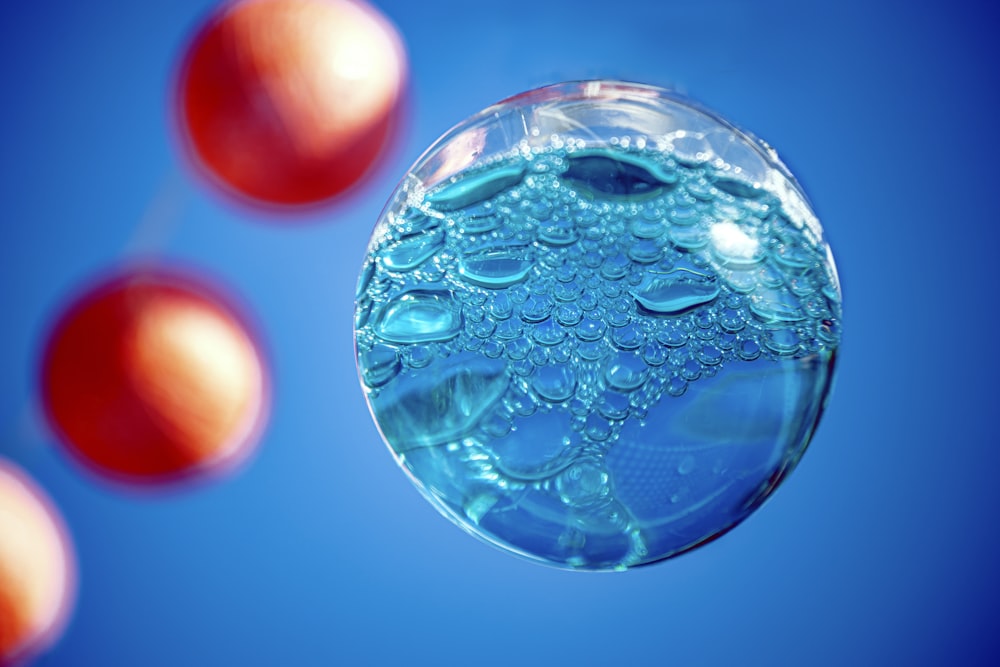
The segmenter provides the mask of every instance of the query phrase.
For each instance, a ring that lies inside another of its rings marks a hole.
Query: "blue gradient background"
[[[169,128],[169,83],[183,46],[213,4],[207,0],[6,2],[0,10],[0,314],[0,453],[25,467],[60,507],[76,542],[80,572],[79,597],[66,633],[38,666],[355,665],[988,665],[1000,657],[1000,546],[996,517],[1000,502],[996,339],[998,215],[996,188],[998,73],[997,21],[984,2],[642,0],[473,2],[388,0],[376,3],[401,30],[412,60],[411,120],[404,141],[382,170],[356,195],[309,221],[277,226],[234,209],[186,172]],[[677,88],[770,142],[804,183],[832,242],[845,292],[845,335],[834,392],[812,446],[798,469],[764,508],[725,538],[671,561],[621,574],[571,573],[523,562],[470,538],[438,515],[408,482],[378,437],[357,384],[352,345],[352,294],[368,234],[393,186],[424,148],[455,123],[503,97],[561,79],[618,77]],[[88,476],[53,445],[34,393],[39,345],[57,311],[84,280],[148,252],[204,268],[242,296],[256,317],[274,365],[274,406],[259,454],[237,477],[152,498],[123,493]]]

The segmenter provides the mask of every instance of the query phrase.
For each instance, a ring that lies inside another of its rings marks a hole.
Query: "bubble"
[[[409,271],[419,266],[433,255],[444,244],[444,234],[439,230],[434,230],[434,232],[413,236],[402,240],[382,257],[383,264],[387,269],[395,271]]]
[[[401,293],[387,303],[378,318],[374,333],[384,340],[394,343],[416,343],[434,341],[446,341],[456,336],[461,328],[461,317],[457,306],[450,292],[443,290],[425,290],[421,289]]]
[[[709,112],[694,109],[659,89],[612,82],[582,82],[525,93],[473,117],[437,142],[403,180],[374,229],[357,290],[356,341],[362,387],[388,446],[420,490],[446,516],[491,544],[545,564],[573,569],[620,570],[673,557],[719,536],[746,518],[784,479],[804,452],[826,402],[841,334],[841,297],[831,253],[805,197],[773,152]],[[483,151],[450,174],[440,167],[450,145],[472,126],[484,135]]]
[[[467,255],[460,260],[458,270],[460,275],[472,284],[494,289],[500,289],[519,282],[525,279],[533,266],[533,261],[529,258],[520,255],[517,251],[508,249],[496,249]]]
[[[685,311],[711,302],[719,295],[719,289],[711,276],[685,269],[678,269],[664,274],[648,273],[641,286],[633,294],[637,302],[647,310],[661,314],[678,314]]]

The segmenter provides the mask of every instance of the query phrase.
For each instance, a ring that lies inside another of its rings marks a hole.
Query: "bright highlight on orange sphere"
[[[140,271],[119,276],[98,286],[71,305],[56,326],[44,354],[41,387],[50,420],[70,450],[106,476],[141,483],[168,481],[198,473],[214,472],[244,459],[256,443],[267,409],[268,398],[266,368],[261,355],[245,326],[225,303],[203,285],[178,275]]]
[[[398,33],[375,8],[359,0],[244,0],[225,5],[194,39],[181,70],[178,94],[181,131],[195,160],[227,188],[259,202],[282,205],[313,204],[338,195],[360,180],[382,154],[399,122],[406,76],[406,57]]]
[[[18,468],[0,459],[0,666],[17,664],[48,647],[62,631],[75,590],[75,559],[60,517],[42,493]]]

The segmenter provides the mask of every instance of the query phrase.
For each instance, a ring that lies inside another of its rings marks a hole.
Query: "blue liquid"
[[[560,146],[518,151],[424,191],[417,181],[409,180],[374,230],[357,292],[356,343],[361,384],[384,439],[418,488],[448,517],[473,534],[497,546],[540,562],[576,569],[624,569],[677,555],[725,533],[761,505],[799,461],[815,428],[828,392],[840,335],[841,303],[835,270],[815,216],[790,184],[773,192],[730,173],[653,150]]]

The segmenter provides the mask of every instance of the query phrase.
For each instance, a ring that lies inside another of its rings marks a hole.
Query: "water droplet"
[[[391,271],[403,272],[412,270],[434,255],[444,242],[444,233],[438,228],[432,232],[406,237],[385,252],[383,259],[384,266]]]
[[[615,329],[612,334],[612,342],[619,348],[623,350],[634,350],[641,346],[645,341],[645,337],[635,323],[628,323]]]
[[[649,369],[642,357],[634,353],[619,352],[610,359],[605,370],[605,378],[610,386],[622,391],[631,391],[641,386],[646,380]]]
[[[511,247],[502,247],[477,252],[463,256],[459,262],[458,270],[464,279],[473,284],[492,289],[504,288],[524,280],[528,275],[534,265],[525,248]]]
[[[687,343],[687,333],[681,328],[677,326],[671,325],[663,328],[657,335],[657,341],[669,347],[674,348],[681,347]]]
[[[557,246],[564,246],[572,244],[577,240],[578,236],[575,225],[571,221],[565,220],[558,220],[541,226],[538,232],[538,239],[550,245]]]
[[[709,365],[716,365],[722,362],[723,356],[722,352],[714,346],[710,345],[705,345],[699,350],[698,359],[703,363]]]
[[[665,363],[667,357],[665,348],[661,345],[655,342],[650,342],[644,346],[641,354],[646,364],[655,367],[660,366]]]
[[[583,341],[593,341],[602,338],[607,327],[607,325],[601,320],[586,316],[575,329],[576,336]]]
[[[532,386],[539,396],[552,403],[561,403],[574,395],[577,384],[576,374],[570,364],[555,364],[538,367],[532,376],[531,381]]]
[[[562,303],[556,310],[556,318],[559,323],[565,326],[570,327],[575,325],[581,321],[583,312],[580,307],[574,303]]]
[[[689,454],[683,457],[679,463],[677,469],[678,474],[683,475],[688,475],[694,470],[696,463],[695,457]]]
[[[648,239],[642,239],[635,243],[629,248],[628,257],[634,261],[641,264],[650,264],[659,260],[663,254],[663,250],[655,241]]]
[[[501,292],[495,296],[490,306],[490,312],[495,319],[502,320],[509,318],[513,312],[513,307],[506,292]]]
[[[558,344],[565,338],[566,334],[565,330],[558,324],[549,317],[535,327],[531,334],[533,339],[538,343],[542,345],[551,346]]]
[[[706,246],[709,240],[709,236],[705,228],[699,225],[692,225],[690,226],[672,226],[668,232],[670,239],[675,246],[684,250],[691,251],[698,250]]]
[[[520,314],[521,318],[526,322],[533,323],[540,322],[548,318],[555,304],[553,300],[549,295],[543,294],[531,294],[521,307]]]
[[[507,319],[499,322],[494,333],[495,337],[502,340],[510,340],[519,337],[523,331],[523,327],[520,321],[516,319]]]
[[[360,300],[367,292],[371,283],[371,280],[374,274],[375,262],[367,259],[364,264],[357,283],[355,298]]]
[[[608,419],[616,420],[621,419],[627,416],[629,407],[629,400],[627,396],[616,391],[610,390],[606,390],[601,396],[598,402],[597,407],[599,413]]]
[[[656,217],[651,219],[644,216],[634,219],[630,225],[631,233],[640,239],[651,240],[659,237],[667,230],[667,224],[657,210]]]
[[[502,221],[501,215],[494,209],[491,202],[485,202],[485,203],[468,207],[463,210],[458,219],[457,224],[459,231],[463,234],[468,235],[481,234],[495,229]]]
[[[415,369],[419,369],[428,366],[435,356],[435,352],[433,348],[425,345],[410,345],[404,349],[403,355],[408,368]]]
[[[605,354],[607,350],[606,345],[603,340],[592,340],[581,343],[577,349],[580,358],[586,361],[595,361],[602,358]]]
[[[497,467],[506,475],[516,480],[535,481],[548,479],[564,471],[573,462],[573,456],[580,445],[580,435],[571,432],[569,411],[562,409],[548,411],[533,411],[529,414],[521,415],[514,419],[512,431],[507,436],[495,439],[489,446],[495,457]],[[524,438],[520,434],[525,431],[531,432],[532,438]]]
[[[676,175],[666,171],[657,165],[629,157],[628,155],[601,150],[577,152],[567,159],[568,167],[561,177],[577,187],[597,195],[608,196],[621,196],[634,198],[656,196],[662,193],[664,189],[676,182]]]
[[[668,213],[669,220],[675,225],[684,226],[688,226],[692,225],[698,221],[700,217],[700,213],[696,207],[691,205],[678,204],[671,208]]]
[[[750,297],[749,309],[758,319],[765,323],[782,323],[797,322],[805,319],[798,300],[787,291],[778,289],[765,290],[761,289]]]
[[[800,244],[791,242],[787,242],[780,245],[772,254],[775,260],[787,267],[791,269],[803,269],[808,267],[817,262],[812,253]]]
[[[614,280],[619,279],[626,274],[630,265],[630,262],[627,256],[621,253],[619,253],[607,259],[606,259],[601,268],[601,274],[606,278]]]
[[[611,432],[611,426],[605,418],[593,412],[586,418],[584,430],[585,434],[594,441],[602,442],[610,436]]]
[[[443,290],[430,290],[420,289],[401,293],[386,304],[379,314],[375,329],[376,333],[384,340],[395,343],[414,343],[449,340],[458,334],[461,328],[461,317],[458,306],[450,292]]]
[[[438,189],[427,196],[426,201],[435,208],[442,211],[451,211],[467,207],[484,201],[520,183],[526,171],[523,164],[492,169],[463,177]]]
[[[749,361],[757,359],[761,353],[761,349],[759,345],[756,341],[749,339],[745,339],[736,346],[737,354],[743,359]]]
[[[723,310],[719,319],[719,323],[724,330],[732,333],[741,331],[745,326],[745,322],[740,312],[732,308],[727,308]]]
[[[378,387],[386,383],[398,373],[401,367],[398,352],[392,347],[382,344],[376,344],[370,349],[363,352],[359,355],[359,364],[365,384],[372,388]]]
[[[784,328],[769,331],[764,343],[769,349],[778,354],[785,355],[791,355],[799,349],[801,341],[797,334],[794,331]]]
[[[512,340],[506,343],[507,356],[513,360],[521,360],[526,359],[532,348],[532,343],[528,338],[520,337]]]
[[[719,289],[712,277],[684,269],[678,269],[665,273],[648,275],[632,294],[638,303],[647,310],[656,313],[671,315],[678,314],[695,307],[709,303],[719,295]]]
[[[666,390],[671,396],[678,397],[684,394],[687,388],[687,381],[677,375],[673,375],[666,385]]]

